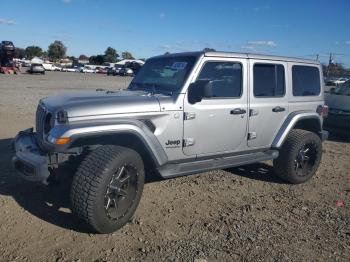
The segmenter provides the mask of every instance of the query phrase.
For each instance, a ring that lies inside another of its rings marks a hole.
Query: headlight
[[[46,133],[46,134],[53,128],[54,124],[54,118],[51,113],[47,113],[44,120],[44,133]]]

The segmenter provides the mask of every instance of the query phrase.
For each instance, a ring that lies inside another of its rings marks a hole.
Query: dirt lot
[[[187,261],[278,260],[309,261],[350,261],[350,143],[347,139],[334,138],[324,144],[324,155],[322,164],[316,176],[306,184],[294,186],[289,185],[274,176],[268,164],[260,164],[227,170],[221,170],[203,173],[198,175],[148,183],[145,187],[144,193],[134,219],[121,230],[111,235],[92,235],[83,224],[72,215],[69,206],[69,183],[72,173],[67,169],[63,168],[60,173],[63,178],[59,185],[46,187],[25,182],[18,178],[11,165],[11,153],[10,141],[18,131],[34,125],[34,118],[37,102],[41,97],[71,91],[100,88],[123,88],[131,79],[127,78],[71,73],[52,72],[44,76],[34,76],[28,75],[10,76],[0,75],[0,261],[104,261],[147,260]],[[340,207],[335,204],[340,199],[346,204]]]

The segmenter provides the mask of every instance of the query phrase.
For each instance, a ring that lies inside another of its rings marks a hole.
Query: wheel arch
[[[313,132],[320,136],[322,131],[322,121],[320,116],[315,112],[292,112],[287,118],[278,132],[274,139],[272,143],[272,148],[280,148],[287,137],[289,133],[292,129],[301,129]]]
[[[92,134],[88,136],[81,136],[75,139],[72,143],[70,147],[71,148],[91,147],[103,145],[117,145],[125,147],[130,148],[138,152],[146,165],[157,166],[162,165],[165,160],[157,153],[153,152],[153,151],[142,136],[133,132],[123,131],[125,132],[110,133],[96,134]]]
[[[54,137],[67,137],[71,138],[71,143],[64,148],[60,148],[60,151],[68,151],[73,149],[87,147],[103,145],[118,145],[131,148],[139,152],[142,158],[156,166],[160,166],[164,164],[168,161],[167,155],[156,137],[150,128],[143,122],[136,120],[121,120],[117,122],[97,124],[77,124],[55,129],[51,134]]]

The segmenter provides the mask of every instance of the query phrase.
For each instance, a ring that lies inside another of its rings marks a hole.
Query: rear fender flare
[[[298,112],[294,112],[288,115],[274,139],[272,143],[272,148],[280,148],[287,137],[290,131],[296,126],[299,121],[310,119],[311,120],[316,120],[319,124],[318,129],[317,127],[318,136],[322,130],[322,122],[321,118],[317,113],[311,112],[300,111]]]

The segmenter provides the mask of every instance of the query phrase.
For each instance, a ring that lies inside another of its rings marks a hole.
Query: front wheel
[[[280,151],[280,154],[278,158],[274,160],[274,169],[276,174],[284,180],[293,184],[299,184],[308,181],[316,172],[319,166],[322,156],[322,143],[320,137],[316,134],[309,131],[298,129],[293,129],[289,134]]]
[[[102,146],[98,148],[86,157],[78,169],[72,183],[71,194],[72,211],[76,214],[91,226],[93,230],[99,233],[111,233],[117,230],[126,224],[132,217],[139,203],[142,194],[144,183],[144,167],[142,159],[138,153],[131,149],[123,147],[110,145],[108,146]]]

